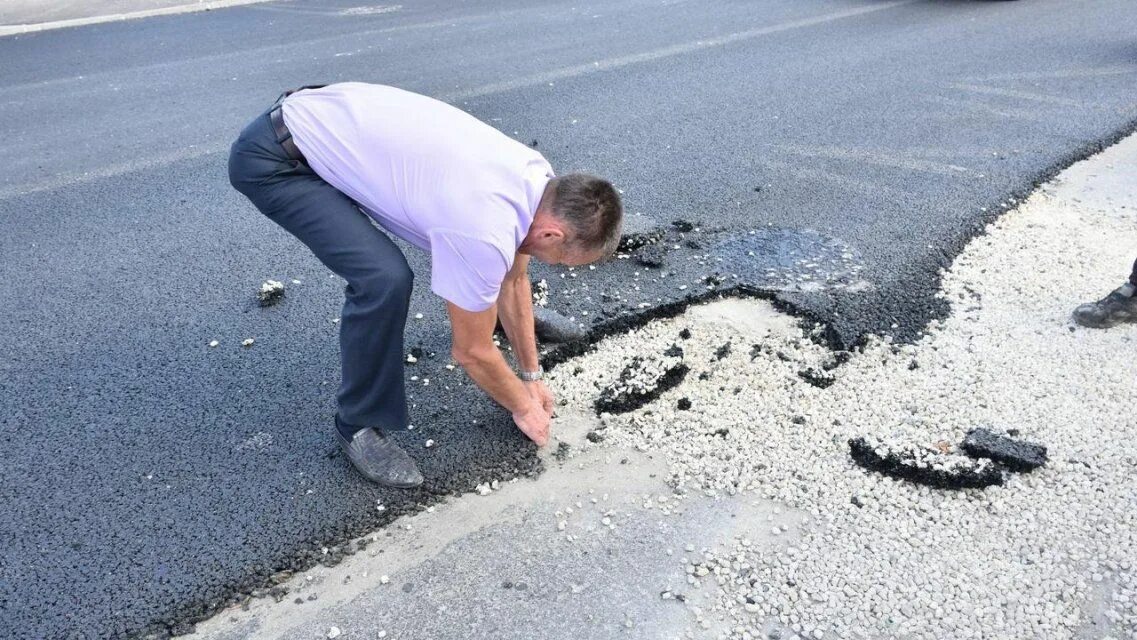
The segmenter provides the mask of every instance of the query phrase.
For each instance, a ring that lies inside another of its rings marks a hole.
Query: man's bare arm
[[[519,254],[516,258],[513,267],[503,281],[498,300],[498,317],[513,349],[519,365],[523,371],[537,371],[539,364],[532,304],[532,293],[527,270],[529,256]]]
[[[512,413],[515,423],[526,435],[541,447],[548,441],[549,416],[540,403],[534,399],[525,386],[514,373],[498,349],[493,343],[493,332],[497,318],[497,305],[481,312],[469,312],[447,301],[453,334],[452,355],[474,381],[481,388],[497,402]]]

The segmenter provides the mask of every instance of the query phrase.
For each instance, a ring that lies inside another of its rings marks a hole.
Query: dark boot
[[[1119,324],[1137,322],[1137,287],[1130,283],[1126,283],[1099,301],[1080,305],[1073,312],[1072,316],[1074,321],[1081,326],[1092,328],[1109,328]]]

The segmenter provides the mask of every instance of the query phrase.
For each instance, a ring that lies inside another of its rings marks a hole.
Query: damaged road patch
[[[802,230],[771,227],[753,230],[723,240],[713,245],[711,251],[717,262],[717,267],[722,273],[736,277],[740,283],[760,290],[777,291],[809,291],[834,288],[865,289],[870,285],[859,277],[862,267],[860,254],[845,242],[808,229]]]

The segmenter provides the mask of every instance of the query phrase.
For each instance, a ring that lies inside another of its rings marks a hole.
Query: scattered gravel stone
[[[332,640],[341,636],[342,632],[340,628],[336,626],[332,626],[325,635],[330,640]]]
[[[209,347],[213,348],[219,346],[220,342],[219,341],[215,339],[216,340],[211,340],[208,344]]]
[[[531,283],[531,287],[533,299],[533,303],[535,307],[545,307],[548,302],[549,288],[547,280],[543,279],[535,283]]]
[[[643,246],[657,242],[663,237],[663,229],[655,229],[650,231],[642,233],[627,233],[623,235],[617,249],[617,253],[622,254],[629,254]]]
[[[241,343],[243,347],[250,347],[254,344],[255,340],[254,338],[248,338],[244,340]]]
[[[274,305],[278,303],[283,299],[285,291],[283,283],[273,280],[266,280],[261,286],[258,292],[258,302],[261,307],[266,307]]]
[[[692,403],[690,399],[686,397],[678,399],[677,406],[678,410],[688,410],[692,407]]]
[[[981,427],[969,432],[960,447],[968,454],[976,457],[989,458],[1014,471],[1025,472],[1033,471],[1047,462],[1047,450],[1045,446],[1021,441],[997,434]]]

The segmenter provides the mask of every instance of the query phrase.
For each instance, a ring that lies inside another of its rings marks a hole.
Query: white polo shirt
[[[459,109],[432,98],[387,86],[362,83],[341,83],[294,93],[283,101],[283,117],[296,144],[315,173],[357,203],[361,209],[391,233],[432,254],[431,291],[467,311],[483,311],[495,304],[503,278],[512,267],[517,249],[527,233],[547,183],[554,175],[551,167],[541,154]]]

